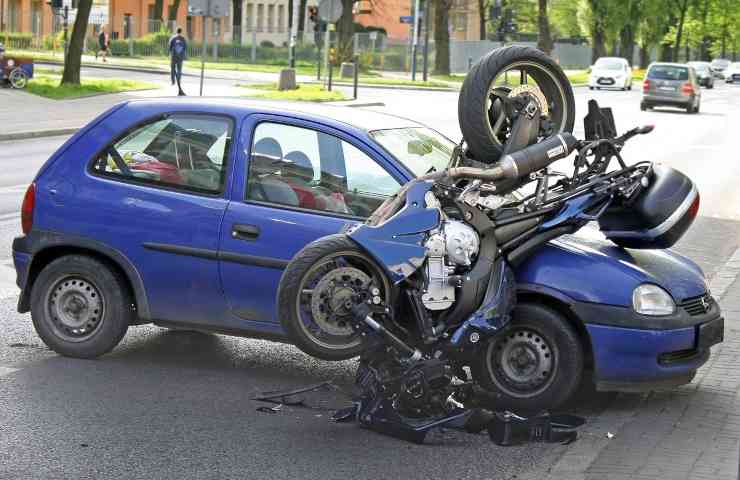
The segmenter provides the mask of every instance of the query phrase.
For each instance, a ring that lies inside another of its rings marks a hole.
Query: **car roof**
[[[655,66],[665,66],[682,67],[686,68],[691,66],[685,63],[665,62],[654,62],[649,65],[649,68]]]
[[[238,116],[244,116],[257,113],[265,114],[286,115],[322,122],[339,123],[366,132],[374,130],[410,127],[423,127],[418,122],[394,115],[360,108],[353,108],[345,106],[327,105],[305,102],[286,102],[252,99],[201,97],[165,98],[137,99],[125,102],[132,107],[141,106],[160,108],[164,111],[173,109],[180,110],[195,110],[212,113],[228,113]]]
[[[595,61],[606,60],[614,60],[627,62],[628,61],[624,58],[620,57],[600,57]]]

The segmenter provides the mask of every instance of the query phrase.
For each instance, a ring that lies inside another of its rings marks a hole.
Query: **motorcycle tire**
[[[555,408],[572,396],[580,385],[584,367],[584,352],[578,334],[565,317],[549,307],[535,303],[520,303],[514,310],[511,321],[506,331],[490,339],[483,347],[480,355],[471,367],[474,380],[489,393],[496,409],[512,409],[516,411],[535,411]]]
[[[464,80],[458,100],[458,115],[460,128],[469,150],[473,157],[480,162],[491,163],[497,162],[503,151],[505,141],[493,134],[489,112],[489,100],[493,84],[501,73],[513,68],[522,67],[536,82],[550,105],[556,132],[572,132],[575,119],[575,101],[571,85],[561,67],[540,50],[530,47],[512,45],[495,49],[485,56],[474,65]]]
[[[351,266],[359,270],[381,288],[381,296],[387,299],[391,289],[389,280],[382,270],[355,242],[345,235],[338,234],[322,238],[309,244],[296,254],[282,275],[278,291],[278,313],[281,324],[290,341],[306,354],[323,360],[336,361],[345,360],[358,356],[363,350],[361,336],[350,327],[349,313],[332,311],[328,318],[317,319],[313,309],[313,297],[321,279],[314,285],[307,283],[313,281],[312,274],[327,276],[332,270],[322,274],[318,273],[321,265],[338,258],[346,262],[349,257]],[[333,309],[337,306],[329,304],[335,300],[331,298],[319,308]],[[310,327],[319,330],[315,334]],[[308,299],[302,295],[312,295]],[[336,332],[347,333],[341,336]]]

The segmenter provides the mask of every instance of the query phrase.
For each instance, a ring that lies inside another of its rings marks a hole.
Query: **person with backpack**
[[[179,96],[184,96],[185,94],[181,87],[181,80],[183,63],[187,55],[187,42],[185,38],[182,34],[182,28],[178,27],[175,35],[172,36],[169,42],[169,51],[171,58],[171,80],[173,85],[177,82]]]
[[[104,24],[101,28],[98,38],[98,50],[96,53],[96,61],[98,56],[98,55],[102,56],[102,61],[107,63],[107,56],[109,52],[109,37],[105,29]]]

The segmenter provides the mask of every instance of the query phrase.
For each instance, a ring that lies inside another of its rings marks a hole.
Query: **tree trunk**
[[[707,32],[707,23],[709,8],[709,0],[703,0],[701,13],[702,37],[701,43],[699,49],[699,59],[705,61],[709,61],[709,47],[711,40]]]
[[[592,64],[596,62],[597,59],[603,56],[606,56],[605,35],[604,28],[600,21],[596,21],[593,26],[592,35]]]
[[[163,20],[163,18],[164,0],[155,0],[153,16],[154,17],[148,20],[155,20],[159,22],[160,22],[160,30],[161,28],[161,23]]]
[[[547,0],[538,0],[539,7],[538,8],[538,31],[539,31],[537,47],[549,56],[551,54],[553,47],[553,43],[550,31],[549,20],[547,9]]]
[[[478,0],[479,26],[479,40],[486,40],[486,21],[485,4],[485,0]]]
[[[303,40],[303,36],[306,26],[306,18],[307,0],[299,0],[299,9],[298,38],[297,40],[300,44]]]
[[[452,0],[434,0],[434,29],[435,51],[434,74],[439,75],[450,75],[450,48],[449,44],[450,40],[449,31],[449,11],[452,5]]]
[[[177,20],[177,15],[181,2],[181,0],[173,0],[173,2],[170,6],[170,8],[168,14],[168,20],[171,22],[176,22]]]
[[[649,50],[650,46],[644,43],[640,47],[640,61],[639,59],[641,69],[646,69],[650,62]]]
[[[619,38],[620,46],[620,55],[628,60],[631,66],[634,61],[634,42],[635,40],[634,29],[633,25],[628,23],[624,26],[620,32]]]
[[[679,55],[685,17],[688,5],[688,0],[677,0],[677,4],[680,9],[674,46],[673,51],[673,61],[677,63]]]
[[[79,0],[76,17],[68,47],[61,83],[63,85],[80,85],[80,77],[81,57],[88,24],[90,11],[92,6],[92,0]]]
[[[343,11],[341,16],[337,22],[337,33],[338,37],[337,52],[337,62],[351,61],[353,47],[352,43],[354,31],[353,16],[353,8],[354,0],[342,0]]]

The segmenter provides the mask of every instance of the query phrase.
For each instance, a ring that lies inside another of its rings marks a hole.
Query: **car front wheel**
[[[39,336],[49,348],[62,355],[79,358],[95,358],[112,350],[124,336],[133,316],[132,300],[126,281],[120,274],[105,263],[86,255],[68,255],[52,261],[41,271],[33,285],[31,293],[31,313],[34,326]]]
[[[477,362],[473,367],[474,379],[491,394],[494,408],[515,408],[519,410],[529,410],[552,409],[566,401],[578,389],[584,369],[584,354],[578,335],[565,317],[550,308],[536,303],[522,303],[515,308],[512,319],[506,331],[494,337],[483,346]]]

